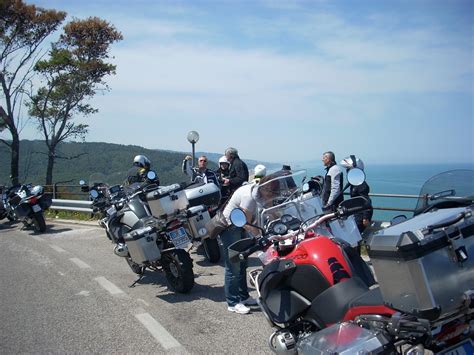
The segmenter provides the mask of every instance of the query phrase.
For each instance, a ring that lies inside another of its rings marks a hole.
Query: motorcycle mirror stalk
[[[263,228],[259,227],[259,226],[248,223],[246,216],[243,210],[239,208],[236,208],[232,210],[230,215],[230,219],[233,225],[237,227],[242,227],[246,225],[259,229],[262,233],[262,234],[265,232]]]

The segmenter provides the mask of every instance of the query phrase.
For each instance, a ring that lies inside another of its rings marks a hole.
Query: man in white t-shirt
[[[257,204],[254,198],[254,191],[258,185],[257,179],[256,181],[249,183],[238,188],[234,193],[223,210],[223,214],[229,223],[229,227],[221,233],[220,238],[223,246],[223,250],[225,265],[225,283],[224,288],[229,311],[241,314],[246,314],[250,312],[248,305],[257,305],[256,300],[251,297],[248,292],[247,281],[246,277],[247,261],[243,261],[239,263],[231,263],[228,256],[228,247],[235,242],[241,239],[248,237],[247,232],[254,236],[259,232],[256,228],[246,225],[242,228],[232,225],[230,219],[230,214],[232,210],[239,208],[243,210],[250,224],[254,221],[257,213]]]

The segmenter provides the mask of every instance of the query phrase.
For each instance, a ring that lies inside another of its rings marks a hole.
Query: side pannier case
[[[474,220],[472,207],[462,207],[436,210],[419,215],[406,221],[387,228],[375,234],[368,239],[368,252],[378,280],[384,301],[396,309],[417,315],[432,320],[455,312],[463,306],[468,291],[474,289]]]
[[[185,193],[191,207],[202,205],[210,206],[219,204],[220,198],[221,200],[221,195],[219,187],[213,183],[199,183],[197,184],[193,184],[185,189]]]
[[[161,254],[157,244],[157,236],[156,232],[153,227],[147,226],[130,232],[124,235],[124,240],[127,245],[130,256],[135,263],[142,264],[149,262],[153,262],[160,259]]]
[[[205,224],[210,220],[210,216],[206,206],[202,205],[198,206],[192,207],[187,210],[187,219],[188,233],[194,237],[192,238],[201,238],[205,237],[208,233],[207,229],[205,228]]]
[[[180,211],[186,209],[188,205],[188,201],[181,185],[177,184],[172,184],[174,185],[160,187],[146,194],[146,198],[153,216],[163,218],[176,214]]]

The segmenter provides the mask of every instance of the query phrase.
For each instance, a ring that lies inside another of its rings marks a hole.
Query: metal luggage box
[[[210,215],[205,205],[198,206],[192,207],[188,209],[187,218],[189,230],[188,229],[189,234],[193,236],[193,238],[202,238],[207,236],[208,232],[206,228],[205,229],[205,225],[210,219]]]
[[[188,205],[188,200],[182,188],[179,184],[175,184],[169,186],[161,187],[146,194],[146,198],[153,216],[162,218],[171,215],[175,214],[182,210],[186,209]]]
[[[462,305],[464,292],[474,289],[474,220],[471,207],[467,208],[460,208],[442,209],[425,213],[403,222],[380,231],[368,239],[368,252],[378,280],[384,301],[397,309],[430,319],[435,319],[455,311]],[[446,222],[447,227],[431,228]],[[459,218],[457,222],[449,224]]]
[[[157,238],[157,234],[153,227],[147,226],[130,232],[124,235],[124,239],[127,245],[129,253],[133,261],[137,263],[142,264],[146,262],[152,262],[160,259],[161,254],[156,242]]]
[[[191,207],[196,206],[203,205],[210,206],[219,204],[221,197],[221,193],[219,187],[213,183],[208,183],[206,184],[202,183],[194,184],[189,187],[185,189],[185,193]]]

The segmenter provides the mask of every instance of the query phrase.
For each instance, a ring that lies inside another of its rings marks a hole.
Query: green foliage
[[[130,169],[135,155],[142,154],[146,155],[152,162],[152,167],[157,173],[163,185],[179,182],[190,181],[188,177],[181,172],[181,164],[185,153],[146,149],[138,146],[103,143],[91,143],[68,142],[59,144],[57,156],[73,157],[78,156],[74,159],[57,159],[53,183],[72,180],[69,184],[77,184],[82,179],[89,181],[92,174],[102,174],[109,183],[121,183],[126,176],[126,172]],[[38,184],[44,184],[47,164],[47,151],[43,141],[34,141],[22,140],[20,154],[20,182],[30,182]],[[0,184],[9,185],[9,156],[7,147],[0,145]],[[207,166],[212,169],[217,169],[217,163],[211,162]]]

